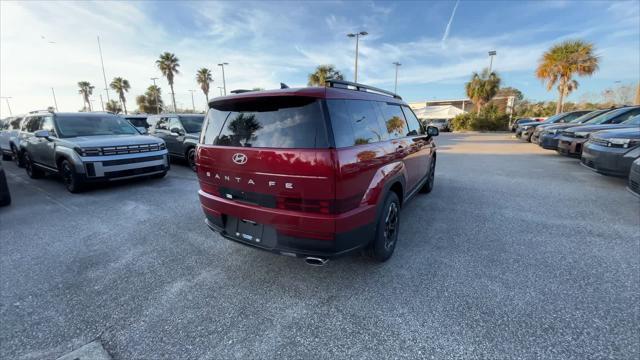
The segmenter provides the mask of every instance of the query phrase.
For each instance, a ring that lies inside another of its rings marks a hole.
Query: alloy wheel
[[[385,220],[384,237],[385,237],[384,246],[386,250],[391,249],[395,242],[396,238],[397,229],[398,221],[398,207],[396,203],[392,202],[389,207],[387,213]]]

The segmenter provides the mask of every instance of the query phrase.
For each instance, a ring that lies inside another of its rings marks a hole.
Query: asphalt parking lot
[[[69,194],[57,179],[32,180],[12,163],[4,163],[13,197],[12,206],[0,209],[0,359],[56,358],[97,339],[114,359],[269,358],[637,358],[640,351],[639,291],[640,287],[640,200],[625,190],[625,180],[602,176],[580,166],[579,162],[513,139],[510,134],[443,134],[437,139],[440,146],[435,189],[431,194],[418,196],[403,209],[399,242],[392,260],[380,265],[357,255],[329,262],[325,267],[309,267],[302,260],[273,255],[224,240],[205,226],[197,195],[197,177],[184,166],[175,163],[166,179],[130,182],[98,188],[78,195]]]

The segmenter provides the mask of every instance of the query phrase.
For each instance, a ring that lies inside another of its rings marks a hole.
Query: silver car
[[[23,159],[27,173],[31,178],[39,178],[47,172],[59,173],[64,181],[66,188],[71,192],[81,191],[87,182],[119,180],[144,176],[164,177],[169,169],[168,155],[164,141],[157,138],[140,134],[136,128],[120,116],[108,113],[64,113],[38,112],[27,116],[23,121],[23,130],[20,134],[20,154]]]
[[[0,121],[0,150],[3,160],[11,160],[13,157],[20,166],[19,159],[16,155],[19,148],[18,143],[18,135],[20,131],[21,123],[24,116],[15,116]]]

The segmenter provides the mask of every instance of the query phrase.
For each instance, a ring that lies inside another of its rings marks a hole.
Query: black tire
[[[23,158],[24,166],[28,176],[33,179],[37,179],[43,177],[46,173],[41,169],[36,166],[35,166],[29,153],[25,152],[23,155]]]
[[[428,176],[427,180],[423,186],[420,190],[421,193],[429,193],[433,190],[435,177],[436,161],[436,157],[433,157],[428,171]]]
[[[81,175],[77,174],[72,164],[67,160],[63,160],[60,165],[59,171],[64,183],[65,187],[69,192],[74,193],[79,193],[84,189],[85,185]]]
[[[381,211],[377,222],[375,238],[368,248],[368,252],[370,257],[380,262],[388,260],[393,254],[397,241],[400,228],[400,203],[398,197],[394,191],[388,193]]]
[[[3,152],[2,155],[2,160],[7,161],[9,161],[13,159],[13,158],[12,154],[8,154]]]
[[[192,147],[187,150],[185,157],[189,166],[192,170],[192,171],[197,172],[197,168],[195,160],[195,156],[196,152],[195,153],[195,148]]]
[[[12,154],[14,162],[18,167],[24,167],[24,160],[22,155],[15,146],[12,146]]]

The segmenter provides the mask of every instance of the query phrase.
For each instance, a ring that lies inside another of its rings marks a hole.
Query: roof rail
[[[249,92],[255,91],[256,90],[241,89],[237,89],[235,90],[231,90],[230,93],[233,94],[239,94]]]
[[[355,88],[355,90],[360,91],[377,93],[388,96],[398,99],[403,100],[400,96],[392,92],[378,88],[358,83],[341,80],[331,79],[325,80],[325,86],[330,87],[348,89],[351,87]]]
[[[33,110],[35,111],[30,111],[29,114],[39,113],[44,112],[51,113],[53,114],[55,112],[48,110]]]

